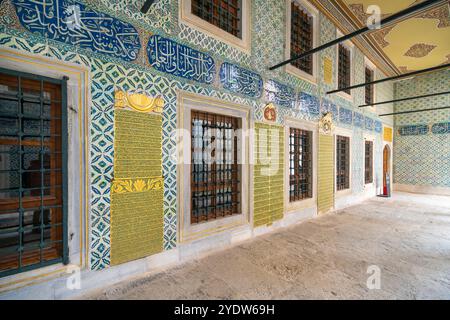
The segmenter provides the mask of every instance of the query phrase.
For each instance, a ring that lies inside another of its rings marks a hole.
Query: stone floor
[[[252,240],[227,250],[216,253],[199,260],[187,263],[158,274],[146,275],[91,294],[82,298],[95,299],[435,299],[450,299],[450,197],[417,195],[398,193],[391,199],[375,198],[364,203]],[[368,266],[377,266],[381,269],[380,290],[367,289]]]

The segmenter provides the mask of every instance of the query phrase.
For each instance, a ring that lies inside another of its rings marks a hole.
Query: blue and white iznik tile
[[[216,72],[213,58],[207,54],[188,47],[166,38],[164,38],[158,35],[153,35],[149,40],[147,47],[147,52],[150,65],[159,71],[190,80],[193,80],[201,83],[210,84],[214,81]]]
[[[338,121],[338,108],[335,104],[328,100],[324,99],[321,104],[320,109],[321,113],[323,114],[329,112],[333,113],[332,114],[333,121]]]
[[[271,102],[283,107],[292,108],[295,106],[296,98],[295,90],[290,87],[273,80],[268,80],[265,84],[265,99],[269,102]]]
[[[341,107],[340,106],[339,113],[339,120],[340,122],[345,124],[350,125],[353,123],[353,114],[352,110]]]
[[[320,112],[319,99],[316,97],[308,94],[304,92],[300,92],[299,95],[299,105],[300,111],[307,114],[311,117],[313,118],[319,116]]]
[[[80,1],[72,0],[36,1],[16,0],[12,0],[19,20],[23,27],[32,33],[41,35],[43,38],[47,38],[82,48],[90,49],[95,52],[107,55],[127,61],[135,61],[141,48],[138,31],[132,25],[87,7]],[[105,29],[108,32],[100,32]]]
[[[253,98],[260,98],[262,94],[263,85],[263,81],[260,75],[256,73],[246,69],[240,67],[236,65],[225,62],[221,65],[220,72],[220,81],[223,87],[224,88],[230,91],[247,96]]]

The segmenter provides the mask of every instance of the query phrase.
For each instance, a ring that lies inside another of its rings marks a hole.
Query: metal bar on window
[[[373,89],[373,84],[369,84],[365,86],[365,102],[367,105],[371,105],[372,104],[374,99],[373,94],[374,94]],[[365,70],[365,82],[368,83],[369,83],[373,81],[373,70],[370,70],[372,69],[366,67]]]
[[[290,128],[289,145],[289,173],[290,177],[289,180],[290,188],[289,190],[290,202],[297,201],[312,197],[312,132],[295,128]]]
[[[205,221],[214,220],[231,215],[240,214],[240,166],[237,162],[237,147],[238,141],[234,134],[235,130],[239,128],[238,119],[231,117],[192,110],[191,161],[191,223],[199,223]]]
[[[67,139],[66,89],[63,85],[69,79],[58,80],[0,68],[0,83],[3,92],[0,96],[0,118],[7,123],[0,128],[0,155],[2,159],[0,170],[0,235],[0,277],[30,270],[63,261],[67,263],[67,196],[61,198],[61,192],[67,192],[67,151],[66,147]]]
[[[241,21],[241,12],[242,2],[238,0],[191,0],[191,13],[229,33],[239,38],[243,37],[240,23]]]
[[[336,186],[338,191],[348,189],[349,187],[349,150],[350,146],[349,141],[350,141],[349,137],[337,136],[336,139]]]
[[[295,56],[312,49],[313,45],[313,18],[298,4],[292,1],[291,6],[291,56]],[[313,56],[307,56],[305,58],[293,61],[291,64],[297,68],[311,75],[313,74]]]

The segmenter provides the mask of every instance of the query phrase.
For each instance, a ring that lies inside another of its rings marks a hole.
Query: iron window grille
[[[312,198],[312,133],[313,132],[294,128],[290,128],[289,143],[289,157],[290,165],[289,169],[290,175],[289,179],[290,187],[289,191],[290,203],[308,198]]]
[[[366,85],[365,88],[365,103],[368,105],[373,104],[374,100],[374,88],[373,84],[371,85]],[[366,83],[371,82],[374,80],[374,73],[372,69],[366,67],[365,70],[365,81]]]
[[[336,183],[338,191],[342,190],[349,189],[349,165],[350,161],[349,157],[350,153],[350,138],[342,136],[337,136],[336,141]]]
[[[221,29],[239,38],[242,38],[241,22],[242,18],[242,0],[191,0],[191,12],[195,15]]]
[[[191,223],[193,224],[239,214],[241,213],[240,198],[241,189],[240,184],[241,166],[238,162],[238,138],[234,132],[239,128],[240,120],[237,118],[216,114],[197,111],[192,111],[192,117],[191,180]]]
[[[351,50],[345,46],[341,44],[339,44],[338,74],[338,89],[349,87],[351,84]],[[351,94],[350,88],[349,90],[344,90],[344,93]]]
[[[67,149],[66,79],[58,80],[0,68],[0,276],[5,276],[38,268],[57,263],[68,263],[67,230]]]
[[[299,55],[302,53],[313,49],[313,34],[314,30],[313,25],[313,17],[295,1],[291,1],[291,33],[290,46],[291,58]],[[297,60],[291,63],[293,66],[313,76],[313,55],[308,56]]]
[[[365,184],[373,183],[373,142],[371,141],[365,141]]]

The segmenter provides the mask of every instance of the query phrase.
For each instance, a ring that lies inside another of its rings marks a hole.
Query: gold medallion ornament
[[[333,128],[332,117],[332,113],[328,112],[322,116],[322,117],[319,122],[319,127],[320,133],[327,135],[331,135],[332,133]]]
[[[159,190],[163,189],[164,184],[163,177],[153,177],[151,178],[127,179],[114,179],[112,183],[111,193],[116,194],[133,193],[144,192],[154,190]]]
[[[275,122],[276,120],[276,110],[275,106],[271,103],[264,108],[264,119],[268,121]]]
[[[164,99],[160,96],[152,98],[142,93],[129,93],[118,89],[115,93],[115,107],[120,108],[124,108],[128,107],[136,111],[141,112],[151,112],[160,113],[163,111],[164,103]]]

